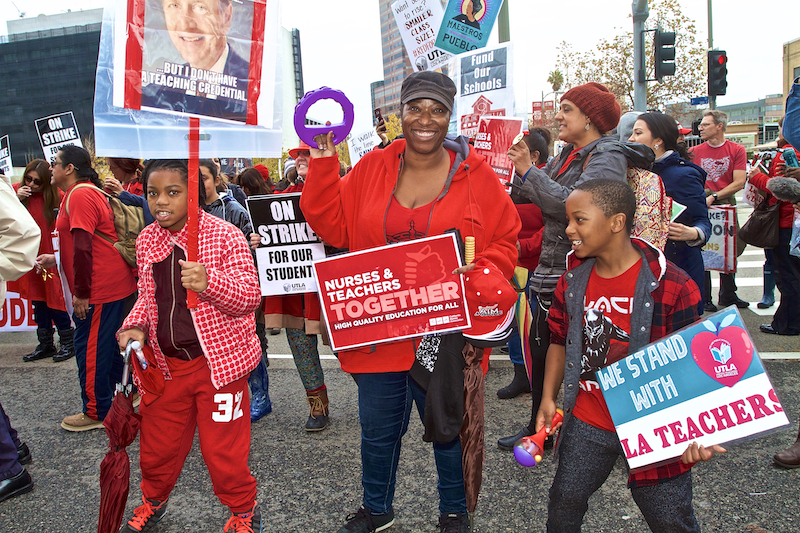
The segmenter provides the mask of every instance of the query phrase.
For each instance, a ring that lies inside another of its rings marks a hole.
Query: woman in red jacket
[[[25,363],[51,357],[55,363],[63,361],[75,356],[73,341],[74,331],[69,315],[66,311],[60,275],[56,269],[49,269],[45,272],[37,268],[16,282],[21,297],[32,302],[37,329],[38,344],[32,353],[22,356]],[[39,248],[39,256],[54,253],[52,234],[57,213],[63,194],[51,181],[50,165],[42,159],[35,159],[26,166],[22,182],[13,185],[19,199],[27,208],[41,230],[42,237]],[[58,329],[61,347],[57,350],[54,341],[54,326]]]
[[[314,231],[326,242],[335,247],[357,251],[427,236],[440,235],[454,228],[464,236],[475,236],[476,261],[485,259],[494,264],[506,280],[511,277],[517,257],[516,243],[521,224],[515,208],[488,164],[469,145],[465,137],[446,138],[456,89],[451,79],[439,73],[422,70],[407,77],[401,87],[401,120],[404,139],[396,140],[384,149],[368,152],[348,174],[341,179],[332,134],[320,142],[320,149],[310,148],[311,161],[301,201],[302,211]],[[424,419],[426,392],[408,376],[420,339],[410,339],[339,352],[342,369],[355,375],[358,385],[359,416],[362,430],[361,442],[363,505],[349,517],[339,533],[384,530],[395,521],[392,506],[402,436],[406,432],[413,402]],[[448,443],[434,443],[440,502],[440,531],[470,531],[463,477],[461,443],[458,437]]]

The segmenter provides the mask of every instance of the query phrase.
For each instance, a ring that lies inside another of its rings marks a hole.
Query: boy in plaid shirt
[[[627,183],[598,178],[578,186],[567,199],[566,208],[569,221],[566,233],[573,245],[568,260],[570,269],[559,280],[548,319],[551,332],[542,402],[537,418],[537,431],[544,426],[553,434],[552,420],[561,383],[565,383],[563,428],[558,446],[559,465],[550,493],[547,532],[579,532],[590,496],[602,485],[623,452],[612,421],[595,376],[596,371],[695,321],[700,297],[699,288],[686,273],[665,259],[663,253],[645,241],[630,238],[636,199]],[[691,468],[695,462],[710,459],[715,451],[724,452],[718,445],[709,450],[692,442],[679,460],[629,475],[629,485],[633,497],[651,529],[658,532],[696,532],[700,529],[692,508]]]

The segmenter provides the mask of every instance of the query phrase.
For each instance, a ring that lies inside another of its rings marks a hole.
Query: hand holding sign
[[[300,138],[310,146],[320,135],[332,132],[334,141],[327,144],[333,149],[333,144],[338,144],[346,138],[352,128],[354,121],[354,110],[353,105],[342,92],[328,87],[320,87],[322,88],[306,93],[295,108],[294,121],[295,130]],[[309,109],[316,102],[325,99],[332,99],[341,106],[344,115],[343,122],[335,125],[331,124],[312,126],[306,124],[306,116]],[[322,149],[322,145],[316,145]]]

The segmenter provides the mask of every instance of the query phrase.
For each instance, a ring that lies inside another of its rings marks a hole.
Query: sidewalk
[[[253,426],[250,466],[259,484],[259,499],[268,532],[337,532],[347,513],[355,510],[361,502],[359,435],[356,386],[351,377],[341,371],[335,359],[323,361],[331,402],[331,426],[321,433],[309,434],[302,428],[308,413],[304,391],[291,359],[272,359],[270,368],[271,396],[275,411]],[[59,364],[46,361],[23,364],[20,357],[33,347],[33,334],[0,334],[0,397],[14,425],[33,451],[34,462],[29,468],[36,484],[33,492],[0,504],[0,532],[95,532],[99,499],[98,475],[108,440],[103,430],[71,434],[58,427],[63,416],[81,410],[75,360]],[[730,448],[728,453],[694,470],[696,512],[704,532],[753,532],[790,533],[800,531],[800,470],[790,471],[773,468],[771,456],[794,441],[800,409],[800,362],[792,359],[766,362],[774,384],[793,423],[790,429]],[[513,371],[508,361],[494,360],[486,381],[486,458],[483,487],[475,516],[475,532],[544,531],[547,495],[556,467],[550,456],[539,466],[528,470],[516,464],[511,453],[498,451],[495,440],[516,431],[528,420],[531,399],[497,400],[496,390],[509,382]],[[395,502],[396,523],[387,533],[433,532],[438,517],[435,468],[430,444],[421,441],[422,425],[414,417],[403,443]],[[196,441],[171,498],[168,514],[155,531],[166,533],[201,531],[220,532],[229,515],[216,499]],[[627,490],[623,462],[619,462],[605,486],[592,498],[584,532],[644,532],[649,531]],[[132,482],[127,515],[139,502],[138,440],[128,449],[132,459]],[[273,353],[287,353],[284,335],[269,337]]]

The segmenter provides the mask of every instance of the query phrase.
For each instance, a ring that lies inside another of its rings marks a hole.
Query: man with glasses
[[[725,139],[725,130],[728,119],[724,112],[717,110],[706,110],[699,126],[700,136],[705,142],[692,148],[691,152],[694,156],[694,162],[707,172],[706,187],[707,205],[736,205],[734,194],[744,188],[746,180],[746,167],[747,161],[746,150],[742,145]],[[720,273],[719,306],[724,307],[735,305],[739,308],[749,308],[749,303],[738,297],[734,274]],[[715,312],[718,308],[713,304],[710,271],[705,271],[705,297],[704,308],[706,312]],[[741,246],[741,251],[737,250],[737,256],[744,250]],[[735,226],[738,233],[738,220]]]

